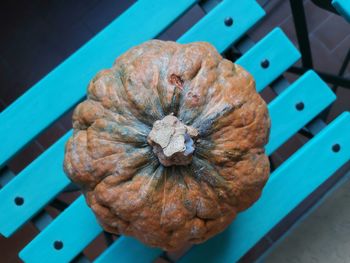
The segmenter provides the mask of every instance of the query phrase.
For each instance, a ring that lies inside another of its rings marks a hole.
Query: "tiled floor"
[[[10,104],[17,98],[98,32],[134,2],[133,0],[122,1],[110,0],[53,0],[49,1],[41,0],[22,1],[16,0],[2,0],[0,6],[0,111]],[[315,67],[319,70],[334,73],[338,72],[343,59],[350,46],[350,26],[340,17],[316,7],[310,0],[305,0],[304,4],[306,12]],[[260,0],[267,12],[267,16],[249,34],[252,39],[259,40],[276,26],[280,26],[296,45],[296,36],[288,0]],[[20,171],[67,131],[71,128],[71,110],[29,145],[7,165],[16,173]],[[18,261],[16,254],[30,238],[36,234],[32,226],[28,226],[7,240],[0,238],[1,262],[14,262]],[[158,38],[167,40],[175,40],[205,14],[197,4],[181,19]],[[247,262],[251,261],[263,252],[292,222],[286,222],[269,237],[262,240],[260,244],[243,259]],[[340,113],[350,109],[350,90],[339,88],[337,92],[338,97],[335,107],[331,109],[330,120]],[[287,157],[301,144],[300,139],[297,135],[273,158],[277,164]],[[346,75],[350,77],[350,65],[346,71]],[[288,73],[287,77],[291,80],[296,79]]]
[[[347,178],[318,206],[294,227],[291,230],[266,256],[264,261],[270,263],[279,263],[283,262],[300,263],[315,262],[326,263],[331,262],[333,263],[350,262],[350,254],[349,250],[350,244],[350,211],[349,207],[350,199],[350,173]]]

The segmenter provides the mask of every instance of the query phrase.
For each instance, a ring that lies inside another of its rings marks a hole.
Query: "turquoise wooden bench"
[[[280,29],[276,28],[248,50],[245,45],[240,45],[246,32],[264,16],[264,10],[253,0],[225,0],[216,6],[181,37],[177,41],[181,43],[196,41],[209,41],[222,53],[235,43],[242,49],[244,54],[235,62],[241,65],[253,74],[259,92],[272,83],[272,87],[278,96],[268,105],[272,121],[270,141],[265,150],[270,155],[301,129],[306,126],[315,136],[272,173],[271,177],[259,201],[239,216],[226,231],[203,244],[194,247],[180,259],[184,262],[233,262],[238,260],[290,212],[338,169],[350,159],[350,136],[347,131],[350,127],[350,116],[345,112],[325,128],[314,119],[337,98],[314,71],[309,71],[289,86],[281,79],[280,75],[300,58],[299,53]],[[28,91],[0,114],[0,134],[3,139],[0,155],[0,165],[5,166],[8,160],[63,114],[78,103],[84,96],[88,82],[101,68],[110,67],[116,57],[132,46],[156,37],[197,2],[193,0],[164,1],[160,0],[142,0],[137,2],[91,40]],[[9,180],[6,175],[2,175],[2,182],[8,181],[0,191],[0,233],[6,237],[10,236],[26,223],[41,212],[43,208],[70,184],[62,169],[64,145],[72,132],[68,132],[13,179]],[[73,259],[103,231],[81,195],[54,220],[48,225],[39,223],[45,221],[45,214],[36,220],[38,228],[42,231],[20,252],[20,258],[27,262],[68,262]],[[95,262],[150,262],[162,254],[161,250],[147,247],[131,237],[120,237],[97,258]],[[225,25],[224,20],[230,16],[234,22],[231,26]],[[16,202],[20,197],[23,202]]]

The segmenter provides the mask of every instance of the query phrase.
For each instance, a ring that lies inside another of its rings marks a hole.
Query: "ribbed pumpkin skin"
[[[87,201],[105,230],[112,233],[130,235],[151,246],[161,247],[166,250],[174,250],[188,243],[200,243],[225,229],[232,221],[238,212],[250,207],[259,197],[269,175],[269,163],[263,149],[268,140],[270,124],[266,104],[255,91],[255,84],[251,75],[239,66],[225,59],[208,43],[200,42],[183,45],[177,43],[152,40],[131,49],[118,58],[111,69],[101,71],[89,84],[87,100],[78,105],[73,114],[74,134],[67,143],[66,148],[64,167],[67,174],[74,182],[81,186]],[[151,130],[154,122],[172,113],[182,122],[196,129],[200,135],[194,141],[194,150],[192,164],[166,167],[160,164],[147,141],[147,137]]]

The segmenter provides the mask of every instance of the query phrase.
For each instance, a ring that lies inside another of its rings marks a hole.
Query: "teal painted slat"
[[[268,105],[271,121],[271,128],[270,139],[266,149],[267,154],[270,154],[280,146],[289,138],[304,126],[318,114],[333,102],[337,98],[329,88],[326,83],[324,83],[316,73],[312,71],[309,71],[296,81]],[[296,109],[296,104],[302,102],[304,105],[304,109],[300,111]]]
[[[48,226],[45,229],[45,235],[39,235],[33,240],[21,251],[19,255],[22,260],[27,263],[54,262],[60,263],[63,262],[68,262],[82,250],[80,244],[84,239],[93,240],[102,230],[89,207],[86,204],[83,196],[80,196],[76,201]],[[55,241],[61,241],[63,244],[63,248],[59,250],[55,249],[54,246]],[[80,220],[75,220],[70,212],[70,211],[74,210],[77,216],[84,215]]]
[[[227,48],[265,15],[265,11],[257,4],[255,0],[225,0],[209,13],[200,21],[180,38],[178,40],[179,43],[187,43],[197,41],[205,41],[214,45],[220,53],[227,49]],[[224,20],[229,17],[233,18],[233,23],[230,27],[225,25]],[[207,30],[203,30],[204,27]]]
[[[288,89],[275,99],[268,105],[272,124],[271,131],[270,142],[267,146],[267,154],[271,154],[275,150],[283,143],[324,109],[335,99],[335,96],[327,86],[312,70],[303,75],[300,79],[291,85]],[[125,240],[116,240],[108,249],[104,251],[98,259],[98,263],[107,263],[121,253],[127,254],[130,261],[135,261],[137,258],[134,253],[127,252],[122,248],[127,246],[123,244]],[[305,107],[303,111],[299,112],[295,110],[295,103],[300,101],[301,100],[305,103]],[[137,247],[142,245],[145,251],[144,254],[147,255],[147,246],[139,243],[137,240],[133,239]],[[132,240],[128,240],[127,244],[129,248],[133,248]],[[313,102],[317,105],[306,108],[306,105],[312,105]],[[151,255],[154,256],[154,251],[148,248]],[[148,262],[147,259],[141,262]],[[286,123],[286,119],[291,121],[287,122]]]
[[[350,1],[348,0],[333,0],[332,3],[332,4],[341,15],[350,23]]]
[[[256,87],[259,92],[271,82],[271,79],[274,80],[286,70],[300,58],[300,54],[281,29],[277,28],[272,31],[262,40],[246,53],[246,54],[235,62],[246,69],[254,76],[256,83]],[[269,63],[268,68],[263,68],[260,63],[266,59]]]
[[[73,134],[69,132],[60,139],[52,146],[41,155],[3,188],[0,191],[0,233],[6,237],[12,235],[15,231],[32,217],[35,213],[41,209],[71,182],[69,180],[62,170],[64,154],[64,146],[69,137]],[[13,200],[17,197],[21,197],[25,200],[21,206],[17,206]]]
[[[151,248],[146,246],[133,238],[123,236],[106,249],[104,253],[99,256],[93,263],[108,263],[117,261],[119,263],[142,262],[153,262],[162,252],[162,250],[155,248]]]
[[[279,167],[271,176],[266,186],[260,199],[249,209],[244,212],[239,214],[237,218],[226,231],[203,244],[194,247],[184,256],[180,262],[235,262],[240,258],[274,226],[300,203],[304,199],[326,180],[338,169],[350,159],[350,114],[347,112],[341,115]],[[339,152],[333,152],[331,147],[335,144],[339,144],[341,148]]]
[[[196,2],[193,0],[182,0],[172,1],[154,0],[150,1],[142,0],[137,2],[102,31],[36,84],[27,92],[2,112],[0,114],[0,135],[2,139],[0,155],[0,166],[4,165],[10,158],[55,120],[72,107],[85,96],[88,83],[97,72],[104,68],[110,68],[116,57],[131,47],[156,36]]]

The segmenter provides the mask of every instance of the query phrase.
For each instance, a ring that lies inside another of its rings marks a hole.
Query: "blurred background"
[[[33,85],[47,74],[135,2],[130,0],[30,0],[26,1],[12,0],[1,0],[0,8],[0,111],[7,107]],[[314,67],[320,71],[337,74],[350,47],[350,25],[341,17],[317,6],[310,0],[304,0],[304,4]],[[348,224],[344,236],[350,234],[350,212],[344,215],[344,202],[349,203],[349,184],[344,185],[327,198],[325,202],[313,212],[315,219],[311,216],[292,231],[289,238],[284,239],[266,258],[266,262],[283,262],[288,255],[301,255],[301,259],[310,259],[314,258],[314,262],[328,262],[319,260],[328,256],[321,248],[326,245],[321,243],[319,247],[309,247],[307,252],[300,242],[314,242],[317,246],[317,241],[307,238],[308,230],[326,228],[330,223],[339,224],[339,218],[332,218],[342,211],[342,224]],[[295,45],[298,45],[289,1],[283,0],[258,0],[267,12],[264,19],[247,34],[256,42],[277,26],[281,27]],[[71,119],[72,111],[69,111],[10,161],[8,166],[16,175],[46,149],[71,128]],[[325,190],[334,185],[349,167],[345,167],[329,180],[315,197],[311,197],[246,255],[241,262],[252,262],[265,251],[289,229],[297,219],[315,203],[323,194]],[[0,237],[0,262],[19,262],[17,255],[21,248],[35,236],[38,231],[30,223],[8,239]],[[196,5],[158,38],[165,40],[175,40],[180,36],[205,14],[200,5]],[[327,121],[332,120],[342,112],[350,110],[350,90],[340,87],[336,90],[337,100],[330,110]],[[307,140],[302,136],[296,135],[272,156],[271,160],[276,167]],[[92,260],[105,248],[102,235],[83,252]],[[75,193],[60,194],[59,199],[69,203],[77,197]],[[332,207],[331,213],[327,213],[328,221],[321,221],[323,206]],[[268,102],[275,96],[269,88],[262,94]],[[45,209],[54,217],[58,215],[58,210],[50,206]],[[292,83],[298,76],[287,72],[284,76]],[[171,255],[158,260],[160,262],[172,261],[177,255]],[[344,70],[344,77],[350,77],[350,64]],[[343,239],[334,237],[344,243]]]

